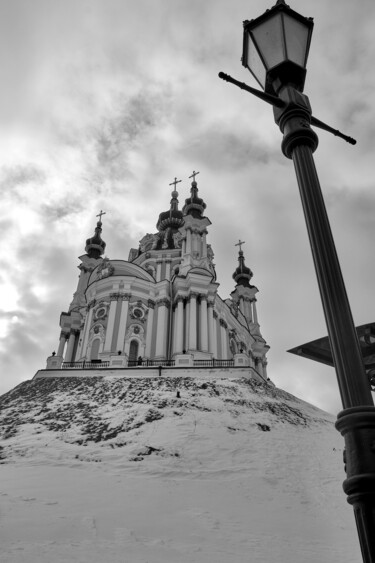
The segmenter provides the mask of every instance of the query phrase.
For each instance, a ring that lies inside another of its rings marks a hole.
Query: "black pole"
[[[300,192],[329,337],[339,387],[344,410],[338,416],[336,427],[345,438],[345,468],[347,476],[343,486],[348,498],[348,502],[353,505],[362,554],[364,563],[375,563],[375,409],[349,304],[313,157],[313,153],[318,145],[318,137],[311,127],[311,108],[307,97],[290,86],[285,86],[278,95],[285,103],[285,108],[274,108],[275,120],[284,135],[282,146],[283,154],[293,160]]]

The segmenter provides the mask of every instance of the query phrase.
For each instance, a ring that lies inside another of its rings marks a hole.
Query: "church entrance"
[[[139,345],[138,341],[134,340],[132,340],[130,344],[129,353],[129,361],[128,366],[133,366],[137,365],[137,362],[139,350]]]
[[[90,359],[93,360],[97,360],[98,358],[100,343],[100,339],[96,338],[92,343],[91,350]]]

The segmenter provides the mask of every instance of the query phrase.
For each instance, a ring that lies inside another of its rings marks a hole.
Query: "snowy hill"
[[[0,487],[2,552],[0,560],[9,563],[111,562],[142,563],[271,563],[356,562],[361,560],[351,506],[347,505],[341,484],[345,476],[342,461],[343,440],[333,425],[334,417],[274,387],[246,379],[208,379],[202,378],[77,378],[41,379],[25,382],[0,398],[2,483]]]

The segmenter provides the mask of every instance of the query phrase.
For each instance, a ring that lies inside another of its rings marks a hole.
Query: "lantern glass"
[[[285,60],[286,55],[281,13],[277,13],[265,21],[259,24],[250,31],[258,48],[267,70],[279,64]]]
[[[285,34],[287,49],[287,58],[300,66],[305,67],[306,63],[308,48],[308,43],[310,28],[302,22],[291,17],[287,14],[283,14]]]
[[[247,63],[253,74],[261,86],[265,89],[266,77],[266,70],[262,60],[260,57],[258,52],[252,40],[251,35],[249,35],[248,40],[248,44]]]
[[[277,0],[277,4],[256,19],[244,22],[244,34],[242,64],[250,70],[264,90],[275,96],[283,85],[290,84],[302,92],[306,75],[306,66],[313,26],[312,18],[306,18],[291,9],[286,5],[284,0]]]

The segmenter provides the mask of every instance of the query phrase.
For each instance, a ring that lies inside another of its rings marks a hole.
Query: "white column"
[[[69,336],[69,337],[66,354],[64,362],[71,362],[75,343],[76,336],[75,332],[72,331]]]
[[[197,330],[196,332],[197,324],[196,320],[197,306],[197,301],[196,303],[197,294],[191,292],[190,297],[190,306],[189,317],[190,315],[189,324],[189,341],[188,350],[197,350]]]
[[[263,376],[263,367],[261,358],[257,357],[255,361],[255,368],[258,373],[262,376]]]
[[[182,240],[182,257],[186,252],[186,235]]]
[[[248,316],[246,310],[244,299],[245,298],[241,295],[239,299],[239,308],[241,312],[244,316],[248,318]]]
[[[116,313],[117,303],[117,298],[116,300],[112,299],[110,303],[110,307],[109,312],[107,324],[106,334],[104,346],[103,352],[107,352],[111,351],[112,340]]]
[[[214,328],[213,307],[213,302],[208,301],[208,306],[207,312],[208,322],[208,351],[213,354],[213,357],[215,357],[214,352],[215,349],[216,351],[216,347],[214,343]]]
[[[157,262],[156,280],[157,282],[161,281],[161,272],[162,262],[163,261],[159,260]]]
[[[183,299],[180,295],[177,299],[177,306],[175,310],[176,319],[175,328],[175,338],[174,345],[173,349],[174,353],[178,353],[181,354],[183,350],[183,339],[184,331],[183,320],[184,322],[183,313],[184,312],[183,305]]]
[[[87,344],[89,336],[93,313],[94,310],[92,306],[86,316],[86,319],[84,328],[84,332],[83,341],[81,349],[81,357],[86,357],[87,355]]]
[[[226,324],[224,320],[220,318],[220,323],[221,343],[222,355],[222,359],[227,359],[228,355],[227,350],[227,339]]]
[[[123,351],[124,347],[125,336],[127,323],[128,311],[129,306],[130,294],[126,294],[122,296],[122,300],[120,316],[120,320],[118,336],[116,347],[116,351]]]
[[[252,308],[251,301],[249,298],[246,298],[245,301],[245,314],[251,323],[253,322]]]
[[[218,316],[216,312],[217,311],[213,311],[213,348],[212,352],[213,354],[213,358],[216,359],[218,358],[217,336],[217,320]]]
[[[156,345],[155,356],[158,358],[166,358],[166,345],[167,323],[168,319],[167,318],[167,305],[169,305],[168,301],[163,299],[157,303],[158,309],[157,323],[156,340]]]
[[[153,329],[154,311],[155,303],[149,299],[148,303],[149,311],[148,313],[147,326],[146,340],[145,355],[147,359],[151,359],[152,340],[153,334]]]
[[[189,334],[190,314],[190,304],[189,300],[186,300],[185,311],[185,336],[184,349],[187,351],[189,347]]]
[[[207,242],[206,238],[207,230],[204,230],[202,234],[202,257],[205,258],[207,257]]]
[[[252,302],[253,313],[253,317],[254,323],[258,324],[257,310],[256,307],[256,300],[255,298]]]
[[[170,276],[171,266],[171,260],[168,259],[165,261],[166,265],[166,270],[165,279],[170,280],[171,274]]]
[[[207,302],[207,296],[201,296],[200,311],[200,325],[201,343],[200,341],[201,347],[201,351],[208,352],[208,325]]]
[[[186,230],[186,253],[189,254],[191,253],[192,249],[192,234],[190,228]]]
[[[57,356],[62,356],[63,358],[66,341],[68,335],[66,333],[62,332],[61,332],[57,354]]]

